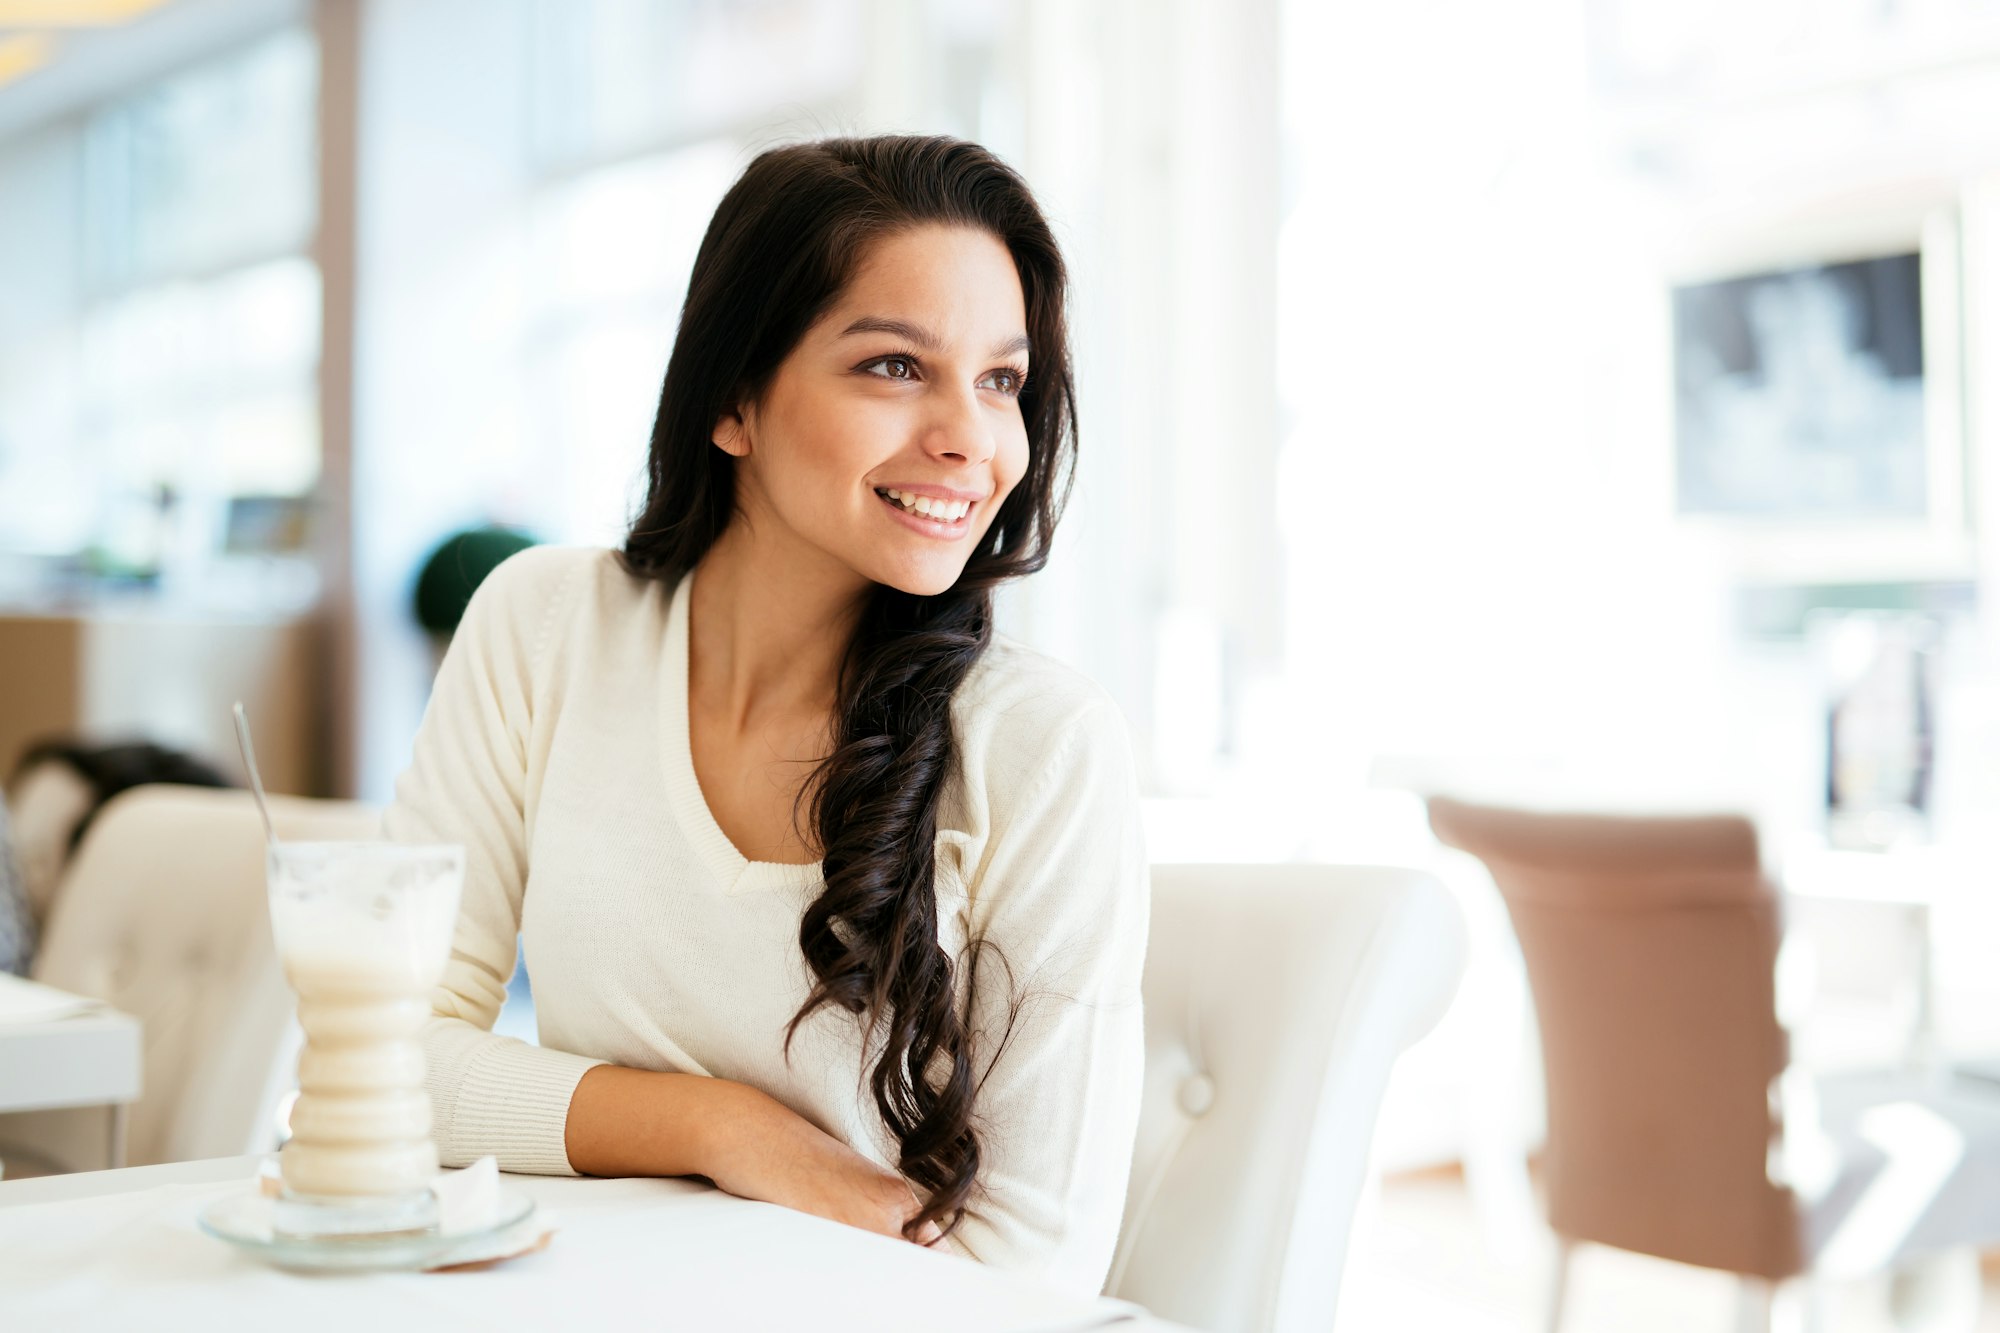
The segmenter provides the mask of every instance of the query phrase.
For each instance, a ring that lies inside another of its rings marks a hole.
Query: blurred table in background
[[[99,1106],[112,1108],[104,1162],[113,1168],[124,1166],[125,1110],[140,1095],[143,1078],[142,1027],[136,1019],[96,1000],[0,973],[0,1114]],[[8,1155],[10,1148],[40,1150],[45,1146],[40,1135],[33,1144],[10,1143],[10,1122],[0,1117],[0,1158]],[[97,1167],[97,1161],[77,1162],[64,1160],[46,1166]],[[9,1163],[8,1175],[17,1174],[17,1165]],[[25,1128],[27,1123],[17,1120],[12,1125]]]
[[[264,781],[272,792],[313,795],[323,786],[316,758],[324,749],[315,727],[320,676],[316,624],[308,618],[179,618],[137,610],[74,615],[0,614],[0,779],[5,777],[29,743],[54,736],[80,735],[94,742],[146,740],[194,753],[232,774],[236,769],[230,704],[241,698],[250,716]]]
[[[1955,1035],[1941,1024],[1941,1006],[1949,1007],[1951,997],[1940,994],[1941,961],[1954,955],[1949,933],[1964,930],[1988,940],[2000,873],[1995,850],[1964,842],[1911,844],[1880,850],[1853,850],[1831,845],[1819,833],[1802,832],[1777,840],[1769,865],[1787,898],[1788,934],[1811,942],[1810,980],[1817,1014],[1797,1032],[1799,1058],[1818,1068],[1861,1067],[1888,1059],[1912,1067],[1932,1067],[1948,1056],[1985,1053],[1979,1033]],[[1956,976],[1989,970],[1975,957],[1942,968]]]

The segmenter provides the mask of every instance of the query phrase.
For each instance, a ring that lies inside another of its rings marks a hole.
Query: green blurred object
[[[492,570],[512,555],[537,544],[537,540],[518,530],[494,525],[457,532],[445,540],[427,559],[416,581],[413,609],[422,628],[444,640],[453,634],[476,588]]]

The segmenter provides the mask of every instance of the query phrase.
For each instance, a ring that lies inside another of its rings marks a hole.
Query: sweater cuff
[[[494,1035],[456,1019],[437,1023],[426,1036],[427,1084],[433,1106],[434,1131],[441,1165],[460,1167],[488,1154],[495,1156],[502,1171],[527,1174],[577,1175],[566,1152],[567,1113],[577,1084],[588,1069],[608,1062]]]

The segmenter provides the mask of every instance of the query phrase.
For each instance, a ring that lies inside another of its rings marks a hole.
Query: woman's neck
[[[835,705],[839,668],[871,585],[847,569],[812,553],[775,550],[739,521],[729,527],[698,563],[690,597],[690,694],[707,714],[742,734],[778,723],[827,716]]]

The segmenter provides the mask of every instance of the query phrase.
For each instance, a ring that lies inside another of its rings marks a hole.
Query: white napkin
[[[489,1155],[480,1158],[462,1170],[440,1173],[430,1188],[439,1202],[440,1233],[450,1235],[485,1229],[499,1212],[500,1192],[496,1157]]]
[[[497,1159],[489,1154],[461,1170],[439,1172],[430,1189],[439,1202],[440,1232],[442,1236],[467,1235],[467,1242],[440,1252],[425,1269],[438,1270],[499,1261],[543,1248],[555,1230],[553,1220],[540,1208],[517,1224],[489,1235],[475,1235],[489,1227],[500,1210],[501,1196]],[[284,1192],[279,1158],[274,1155],[260,1160],[255,1186],[259,1196],[274,1200]]]

